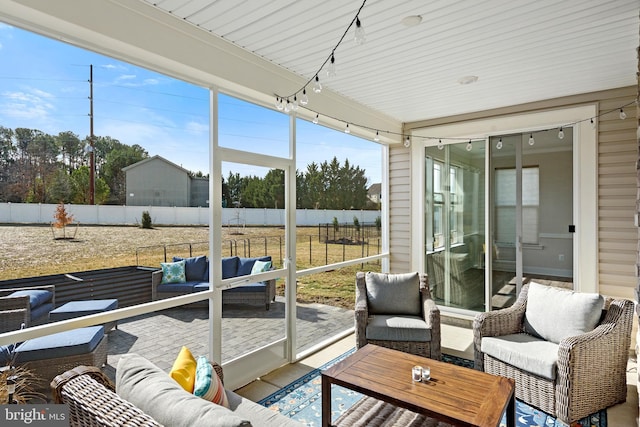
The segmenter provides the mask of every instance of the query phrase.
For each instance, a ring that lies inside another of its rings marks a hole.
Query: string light
[[[335,59],[333,53],[332,53],[330,62],[326,70],[327,77],[335,77],[336,73],[335,66]]]
[[[502,138],[499,138],[499,140],[497,144],[496,143],[496,148],[499,150],[501,150],[503,146]]]
[[[347,122],[345,129],[344,128],[344,133],[349,134],[351,133],[351,131],[349,127],[349,125]]]
[[[321,93],[322,89],[322,86],[319,80],[319,78],[317,74],[315,77],[314,87],[313,85],[313,91],[318,94]]]
[[[404,141],[404,147],[409,148],[411,144],[411,142],[409,136],[406,136],[406,137]]]
[[[308,97],[306,93],[306,86],[304,90],[303,88],[303,92],[300,101],[300,105],[305,106],[307,105],[309,101]]]
[[[293,111],[297,111],[298,109],[298,101],[296,96],[294,96],[294,99],[292,105],[292,109]]]
[[[365,36],[365,32],[357,15],[356,16],[356,24],[355,22],[356,28],[354,34],[354,40],[358,45],[362,45],[365,41],[366,37]]]
[[[331,51],[331,53],[320,66],[315,74],[299,89],[293,93],[285,97],[276,94],[276,97],[285,98],[290,98],[302,92],[304,93],[306,86],[315,80],[313,88],[315,93],[320,93],[322,89],[318,76],[327,63],[330,61],[329,65],[325,71],[328,77],[333,77],[335,74],[335,58],[334,53],[343,41],[351,28],[351,27],[355,25],[355,32],[354,39],[358,45],[365,42],[365,32],[359,17],[360,13],[368,0],[364,0],[352,20],[343,33],[336,45]],[[308,98],[304,100],[308,103]],[[301,104],[306,106],[306,103]]]
[[[620,112],[619,117],[621,120],[625,120],[627,116],[623,109],[624,108],[620,108]]]
[[[287,113],[291,111],[291,104],[289,100],[288,98],[284,107],[284,111]]]
[[[316,114],[315,119],[314,117],[313,122],[314,124],[318,124],[319,122],[319,114]]]
[[[620,107],[605,111],[595,116],[576,121],[572,123],[568,123],[556,128],[552,128],[536,131],[536,133],[552,131],[557,128],[558,132],[557,138],[563,139],[565,135],[564,130],[565,127],[572,127],[580,123],[589,121],[595,126],[594,120],[602,116],[616,112],[624,111],[624,108],[636,103],[636,101],[632,101]],[[443,139],[453,141],[468,141],[466,148],[467,152],[472,150],[471,139],[459,137],[447,137],[443,138],[438,136],[415,136],[413,137],[422,140],[438,140],[437,146],[439,150],[444,148]],[[408,143],[405,139],[405,134],[388,130],[376,128],[362,124],[349,123],[363,129],[369,130],[375,133],[374,141],[379,143],[379,136],[380,132],[384,132],[390,135],[396,135],[402,137],[403,144]],[[528,142],[531,146],[535,145],[535,139],[532,132],[530,133]],[[313,120],[313,124],[318,124],[319,118],[319,113],[311,109],[307,109],[317,115]],[[329,118],[339,122],[344,122],[340,118],[329,115],[323,114]],[[478,139],[485,139],[484,135],[474,137]],[[638,132],[638,139],[640,139],[640,126]],[[284,103],[284,98],[280,100]]]

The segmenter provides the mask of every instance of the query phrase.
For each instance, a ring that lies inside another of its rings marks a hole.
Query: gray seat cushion
[[[420,278],[418,273],[391,274],[367,272],[365,276],[365,281],[369,314],[388,314],[421,315],[421,310]]]
[[[100,341],[104,336],[104,326],[92,326],[90,327],[80,328],[31,339],[18,346],[16,353],[16,359],[17,363],[38,360],[51,359],[89,353],[94,350]]]
[[[556,378],[559,345],[530,335],[521,333],[508,335],[497,337],[483,337],[481,343],[481,351],[503,362],[530,373],[552,380]]]
[[[249,421],[235,414],[229,409],[205,400],[186,391],[170,376],[145,358],[133,353],[122,355],[119,361],[116,372],[116,393],[122,398],[128,401],[152,417],[162,425],[176,427],[228,427],[251,426]]]
[[[558,344],[562,339],[583,334],[592,330],[596,327],[601,317],[604,301],[601,295],[593,293],[581,293],[543,285],[531,281],[529,287],[525,317],[525,332],[530,334]]]
[[[250,421],[253,426],[270,427],[302,427],[302,424],[294,420],[268,408],[262,406],[231,391],[226,390],[227,397],[230,409],[237,415]]]
[[[365,333],[368,340],[398,341],[427,342],[431,341],[431,332],[423,318],[416,316],[392,315],[374,315],[369,318]]]

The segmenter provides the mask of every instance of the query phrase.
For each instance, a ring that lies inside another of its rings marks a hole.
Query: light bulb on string
[[[276,105],[277,110],[282,111],[284,107],[282,98],[277,97],[276,100],[275,107]]]
[[[409,148],[411,144],[411,142],[409,136],[407,136],[404,141],[404,143],[403,143],[406,148]]]
[[[623,109],[624,108],[620,108],[619,118],[622,120],[625,120],[627,116]]]
[[[321,93],[322,89],[322,86],[319,80],[318,74],[317,76],[316,74],[313,89],[315,93]]]
[[[318,124],[319,122],[319,114],[316,114],[316,115],[312,122],[315,124]]]
[[[535,144],[535,140],[532,134],[531,133],[528,141],[528,143],[531,147],[532,146]]]
[[[499,150],[501,150],[503,146],[502,138],[500,138],[496,145],[496,148]]]
[[[306,93],[306,86],[303,90],[302,95],[300,99],[300,103],[302,106],[306,106],[308,104],[309,100],[309,99]]]
[[[288,98],[284,107],[284,111],[287,113],[289,113],[291,110],[291,104]]]
[[[364,29],[358,17],[356,17],[356,27],[354,33],[354,40],[358,45],[362,45],[365,41],[366,37]]]
[[[376,134],[374,138],[375,143],[376,142],[379,142],[380,140],[379,136],[379,132],[380,131],[376,130]]]
[[[444,146],[441,139],[439,139],[438,144],[437,146],[439,150],[441,150],[445,147]]]
[[[335,61],[334,54],[332,53],[329,65],[327,66],[326,73],[327,77],[335,77],[336,73],[335,65]]]
[[[562,127],[560,127],[558,134],[558,138],[561,139],[565,138],[564,137],[564,132]]]
[[[595,129],[595,123],[593,118],[590,119],[590,123],[593,129],[594,127]]]
[[[292,105],[292,111],[297,111],[298,109],[298,103],[297,96],[294,95],[294,99]]]
[[[349,134],[351,133],[351,131],[349,127],[349,124],[347,123],[345,128],[344,133]]]
[[[472,149],[472,144],[470,139],[466,147],[466,151],[471,151]]]

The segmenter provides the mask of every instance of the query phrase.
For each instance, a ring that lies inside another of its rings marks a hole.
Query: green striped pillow
[[[193,394],[204,399],[225,407],[229,408],[229,404],[226,395],[224,387],[221,380],[215,372],[212,366],[208,361],[205,356],[201,356],[197,359],[195,384]]]

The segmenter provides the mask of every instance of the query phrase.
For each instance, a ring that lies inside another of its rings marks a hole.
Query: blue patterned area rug
[[[287,386],[259,401],[258,403],[268,408],[300,422],[309,427],[316,427],[321,425],[321,370],[326,369],[351,354],[355,349],[349,351],[287,385]],[[566,425],[545,413],[522,402],[516,400],[516,409],[517,427],[567,427]],[[332,420],[334,421],[348,409],[364,396],[361,394],[336,385],[332,385]],[[606,409],[572,424],[572,427],[607,427]],[[466,367],[473,368],[473,361],[443,354],[443,361]],[[501,427],[507,426],[503,419]]]

